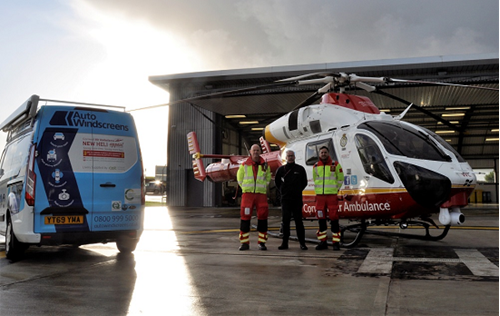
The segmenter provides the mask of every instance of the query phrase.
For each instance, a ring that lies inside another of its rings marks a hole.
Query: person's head
[[[293,150],[287,150],[286,153],[286,159],[287,163],[294,163],[295,161],[295,154]]]
[[[324,161],[328,160],[329,156],[329,151],[328,147],[324,146],[320,148],[319,155],[320,160]]]
[[[259,145],[255,144],[251,146],[250,153],[251,157],[254,162],[258,162],[260,161],[261,149]]]

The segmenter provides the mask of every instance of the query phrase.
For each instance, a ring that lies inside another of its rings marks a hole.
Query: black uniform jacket
[[[278,168],[275,175],[275,184],[281,195],[281,199],[290,200],[302,200],[302,192],[306,187],[308,183],[307,176],[305,169],[300,165],[293,163],[289,163]]]

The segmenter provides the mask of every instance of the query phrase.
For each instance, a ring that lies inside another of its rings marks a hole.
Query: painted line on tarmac
[[[239,232],[239,229],[235,228],[236,229],[218,229],[210,230],[188,231],[178,231],[174,229],[171,231],[181,234],[185,235],[194,234],[203,234],[218,233]],[[476,227],[472,226],[459,226],[453,227],[452,225],[451,229],[477,230],[490,230],[497,231],[500,229],[497,227],[488,227],[480,226]],[[308,230],[316,230],[319,228],[316,226],[306,226],[305,229]],[[387,227],[376,227],[376,229],[399,229],[399,227]],[[267,231],[277,231],[281,228],[277,227],[269,227]],[[425,228],[416,227],[412,228],[411,226],[406,229],[423,229]],[[252,227],[251,232],[255,232],[257,230]],[[435,229],[435,227],[430,227],[430,229]]]
[[[451,226],[450,229],[471,230],[489,230],[498,231],[500,227],[488,226]],[[369,226],[370,229],[375,230],[399,229],[402,230],[404,229],[401,229],[397,226]],[[415,229],[424,229],[424,227],[413,227],[410,226],[404,230]],[[436,229],[438,228],[430,226],[429,229]],[[439,229],[443,229],[446,227],[442,226],[439,226]],[[309,226],[308,228],[312,229],[313,227]],[[314,228],[317,229],[317,227]]]
[[[5,256],[6,258],[5,251],[0,251],[0,258],[5,258]]]
[[[367,273],[388,274],[391,272],[393,263],[393,256],[394,248],[379,248],[377,249],[371,249],[363,262],[359,268],[357,273]]]
[[[191,231],[176,231],[174,228],[173,232],[184,235],[197,234],[201,234],[220,233],[226,233],[230,232],[232,233],[236,232],[240,232],[240,228],[235,229],[229,229],[211,230]],[[281,228],[268,228],[268,231],[277,231]],[[249,231],[251,232],[255,232],[257,231],[254,227]]]
[[[221,230],[212,230],[194,231],[179,231],[173,230],[174,232],[182,235],[199,234],[221,233],[234,232],[239,232],[239,229],[225,229]]]
[[[451,263],[464,263],[474,276],[499,276],[499,268],[476,249],[454,249],[459,258],[421,258],[399,257],[393,257],[394,248],[378,248],[376,249],[371,249],[363,262],[357,272],[362,273],[391,274],[393,262],[399,261],[410,262],[428,262]]]
[[[455,249],[455,251],[459,257],[461,261],[465,264],[474,275],[479,276],[499,276],[499,271],[497,266],[490,261],[482,254],[476,249]]]

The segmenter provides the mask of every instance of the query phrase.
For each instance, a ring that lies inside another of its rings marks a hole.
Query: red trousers
[[[317,219],[326,219],[326,210],[328,209],[329,216],[330,220],[339,220],[338,211],[338,199],[336,194],[329,194],[327,195],[316,195],[316,206],[315,206],[317,214]]]
[[[254,207],[257,209],[257,217],[258,219],[257,230],[259,233],[258,243],[266,243],[268,236],[267,237],[268,225],[268,216],[269,212],[266,194],[244,193],[242,196],[240,214],[241,218],[240,225],[240,231],[239,238],[241,243],[249,243],[250,222]]]
[[[269,212],[267,200],[267,194],[249,193],[244,193],[242,196],[240,214],[242,220],[250,220],[255,207],[257,210],[257,216],[258,220],[267,220]]]

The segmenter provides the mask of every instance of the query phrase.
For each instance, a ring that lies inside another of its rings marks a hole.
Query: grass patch
[[[167,205],[166,202],[160,202],[150,201],[146,201],[145,204],[146,207],[161,206],[165,206]]]

